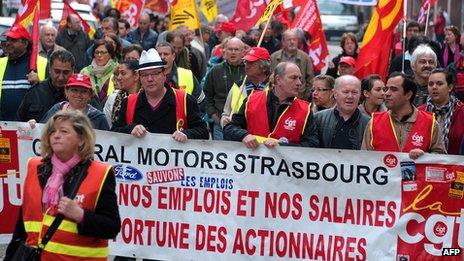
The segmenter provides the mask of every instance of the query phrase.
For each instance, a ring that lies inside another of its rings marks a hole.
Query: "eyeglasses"
[[[324,88],[318,88],[316,89],[311,89],[312,92],[324,92],[329,91],[332,89]]]
[[[97,55],[103,55],[108,53],[108,51],[95,51],[94,54]]]
[[[162,71],[155,71],[148,73],[144,72],[146,73],[139,73],[139,76],[143,78],[147,78],[151,76],[154,77],[155,77],[159,76],[163,74],[164,70],[160,70]]]

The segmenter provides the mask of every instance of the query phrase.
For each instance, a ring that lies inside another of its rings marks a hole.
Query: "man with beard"
[[[414,81],[417,85],[417,92],[414,98],[414,105],[417,106],[421,105],[425,103],[428,95],[428,89],[427,87],[428,83],[428,79],[431,73],[437,66],[437,57],[435,53],[429,46],[425,45],[419,45],[414,51],[411,57],[411,68],[414,74]]]
[[[56,43],[72,53],[76,60],[76,64],[74,68],[75,72],[78,72],[87,65],[86,49],[90,47],[91,42],[87,34],[82,30],[81,21],[79,17],[74,14],[70,14],[66,20],[66,27],[61,30],[58,34],[56,39]]]
[[[311,85],[310,82],[314,75],[313,70],[312,63],[310,59],[309,55],[298,49],[298,40],[297,33],[293,30],[288,30],[284,32],[282,43],[282,49],[276,52],[271,55],[271,68],[273,69],[281,62],[292,62],[296,64],[299,68],[302,74],[302,84],[299,93],[298,97],[302,99],[309,100],[310,96]]]
[[[434,119],[434,115],[428,112],[418,110],[412,103],[417,90],[416,84],[403,73],[393,72],[386,83],[385,104],[389,110],[386,112],[375,112],[364,133],[362,149],[380,151],[403,152],[409,153],[410,158],[415,160],[426,152],[437,153],[446,153],[442,133],[439,129],[438,123]]]

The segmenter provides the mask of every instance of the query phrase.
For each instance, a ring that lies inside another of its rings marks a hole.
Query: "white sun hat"
[[[153,48],[152,48],[147,51],[143,50],[139,62],[139,66],[138,71],[150,69],[163,68],[165,68],[167,63],[160,58],[160,56],[157,51]]]

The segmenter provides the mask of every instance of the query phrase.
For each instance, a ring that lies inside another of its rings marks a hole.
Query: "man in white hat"
[[[147,132],[156,133],[172,134],[173,139],[180,142],[184,142],[188,139],[208,139],[209,135],[204,121],[202,121],[199,109],[196,100],[191,95],[187,94],[184,90],[171,88],[165,84],[166,74],[165,70],[166,62],[161,59],[157,51],[153,48],[142,52],[139,62],[139,73],[142,90],[140,93],[130,95],[122,103],[119,117],[111,129],[118,132],[129,133],[137,137],[143,137]]]

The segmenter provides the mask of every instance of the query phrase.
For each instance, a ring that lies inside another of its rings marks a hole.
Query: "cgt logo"
[[[115,177],[120,180],[125,181],[135,181],[140,180],[143,178],[142,174],[137,168],[130,166],[126,166],[122,164],[118,164],[114,166],[115,172]]]
[[[392,154],[387,154],[384,158],[384,163],[387,167],[392,168],[396,167],[398,163],[398,160],[396,156]]]

